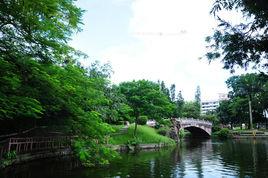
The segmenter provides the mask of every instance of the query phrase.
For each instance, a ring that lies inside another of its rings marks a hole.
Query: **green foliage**
[[[179,92],[176,99],[175,103],[175,107],[174,116],[176,118],[182,117],[183,107],[184,103],[185,105],[184,99],[180,90]]]
[[[80,8],[76,7],[73,0],[37,0],[39,1],[31,0],[19,0],[13,1],[5,0],[0,2],[0,29],[1,33],[0,40],[0,52],[7,54],[12,58],[22,56],[29,56],[44,61],[63,62],[72,61],[75,56],[76,52],[72,47],[68,46],[67,41],[70,40],[70,36],[75,32],[80,31],[81,17],[83,12]]]
[[[110,161],[114,159],[118,156],[118,153],[108,148],[107,146],[97,143],[97,140],[86,140],[78,139],[80,140],[76,140],[73,146],[75,154],[80,160],[83,165],[87,167],[99,165],[102,165],[109,164],[109,160]]]
[[[156,83],[150,81],[144,80],[138,80],[140,81],[124,82],[119,85],[120,91],[123,95],[124,94],[127,100],[128,104],[133,110],[133,117],[135,117],[135,121],[136,125],[140,116],[145,115],[150,119],[152,119],[159,120],[159,119],[167,117],[171,115],[174,109],[174,106],[170,101],[167,95],[161,91],[160,86]],[[134,136],[136,133],[136,128],[134,131]]]
[[[167,136],[168,132],[169,134],[170,128],[170,127],[165,126],[163,127],[162,127],[158,129],[157,128],[157,133],[164,136]]]
[[[75,148],[77,155],[85,165],[106,164],[110,151],[104,146],[105,142],[105,138],[113,129],[101,119],[105,114],[104,110],[109,106],[110,100],[106,93],[109,84],[110,68],[109,64],[101,65],[97,62],[93,63],[89,68],[85,68],[81,67],[77,60],[82,54],[68,45],[71,35],[75,32],[80,31],[81,17],[83,12],[80,8],[76,7],[73,0],[40,0],[36,1],[32,0],[17,0],[15,1],[5,0],[0,2],[0,74],[0,134],[10,133],[43,125],[53,128],[60,125],[65,128],[64,132],[73,135],[77,136]],[[88,140],[99,140],[98,145]],[[119,109],[127,113],[128,108],[123,106],[124,109]]]
[[[199,118],[200,116],[200,107],[198,103],[194,102],[185,102],[182,108],[182,115],[183,117],[192,118]]]
[[[218,125],[213,125],[212,128],[212,133],[217,132],[221,130],[221,127]]]
[[[168,98],[169,100],[173,100],[171,99],[171,95],[174,95],[174,93],[170,93],[170,92],[169,88],[167,88],[164,81],[162,81],[160,82],[159,80],[158,84],[160,87],[160,89],[164,95],[165,94]],[[174,91],[170,91],[173,92],[174,92]],[[175,90],[175,88],[173,89]]]
[[[222,129],[215,134],[221,139],[226,139],[230,137],[230,133],[229,129],[225,128]]]
[[[133,110],[127,103],[127,101],[124,95],[119,91],[119,87],[115,85],[106,88],[105,96],[107,97],[108,101],[108,103],[106,107],[104,107],[102,112],[103,120],[108,123],[115,124],[117,124],[123,121],[132,121],[133,119],[131,116]]]
[[[137,132],[136,137],[133,136],[133,132],[135,128],[135,127],[133,124],[128,128],[127,133],[124,134],[112,135],[110,140],[109,143],[112,144],[116,145],[123,144],[128,144],[129,142],[130,141],[134,139],[135,140],[142,144],[151,143],[159,143],[174,144],[174,142],[173,140],[169,138],[158,134],[156,129],[146,126],[139,126]]]
[[[209,44],[208,51],[206,55],[209,60],[220,59],[223,61],[225,69],[231,69],[232,72],[236,66],[239,66],[246,69],[251,66],[255,69],[263,66],[266,71],[267,63],[267,52],[268,46],[267,46],[268,14],[268,9],[267,2],[262,0],[257,1],[243,0],[215,0],[211,12],[217,19],[219,23],[218,27],[213,34],[205,39]],[[226,11],[233,11],[240,12],[243,16],[243,20],[239,21],[239,23],[234,23],[229,19],[223,19],[221,16],[220,11]]]
[[[169,119],[161,119],[159,122],[160,125],[170,127],[172,124],[171,120]]]
[[[199,84],[196,89],[195,96],[195,102],[199,104],[200,107],[201,101],[201,90]]]
[[[4,167],[11,165],[9,164],[13,164],[11,163],[16,159],[17,155],[16,151],[10,151],[12,152],[8,152],[3,155],[3,157],[0,161],[0,168],[6,168]]]
[[[175,84],[172,84],[170,88],[170,98],[172,102],[175,102],[176,100],[175,95],[176,97],[176,88]]]
[[[138,120],[137,121],[138,124],[141,125],[146,125],[147,120],[148,122],[148,117],[146,116],[139,116]]]
[[[131,138],[131,139],[127,141],[126,145],[132,146],[136,146],[142,143],[141,139],[138,137],[133,137],[135,138]]]
[[[268,79],[266,75],[262,74],[257,74],[251,73],[253,74],[248,74],[237,76],[233,76],[229,78],[226,82],[230,90],[229,94],[230,98],[228,101],[223,101],[221,102],[217,112],[221,123],[226,124],[235,124],[248,123],[249,117],[249,102],[251,102],[252,108],[253,122],[264,122],[265,118],[263,114],[263,111],[267,110],[267,85]]]
[[[179,135],[179,139],[183,139],[184,138],[186,134],[184,130],[185,129],[180,129],[178,135]]]
[[[16,158],[17,156],[17,155],[16,151],[12,151],[5,153],[3,156],[4,160],[5,159],[11,160]]]

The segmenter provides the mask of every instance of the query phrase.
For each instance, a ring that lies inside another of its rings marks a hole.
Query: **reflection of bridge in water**
[[[212,123],[208,121],[198,119],[188,118],[173,118],[172,120],[173,124],[172,131],[173,129],[173,134],[177,135],[179,130],[182,129],[188,130],[194,137],[205,137],[207,138],[211,136]]]

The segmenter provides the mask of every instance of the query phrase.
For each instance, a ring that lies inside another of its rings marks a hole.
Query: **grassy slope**
[[[144,126],[138,125],[137,134],[137,138],[141,144],[152,143],[164,143],[173,144],[174,142],[173,140],[169,138],[158,134],[155,129],[147,126]],[[133,140],[134,139],[133,135],[134,131],[134,125],[130,125],[130,126],[128,129],[127,133],[112,136],[109,141],[110,144],[124,144],[128,143],[129,140]]]

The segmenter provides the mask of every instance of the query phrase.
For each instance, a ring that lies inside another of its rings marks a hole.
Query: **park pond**
[[[1,172],[0,173],[0,178],[83,178],[114,177],[118,178],[125,177],[138,177],[142,178],[157,177],[183,177],[187,178],[196,177],[212,178],[219,177],[259,177],[261,178],[268,177],[268,139],[243,139],[239,140],[229,140],[225,141],[213,140],[186,140],[175,147],[151,151],[143,151],[136,153],[121,153],[121,159],[113,161],[109,166],[98,168],[84,168],[78,167],[76,162],[67,158],[61,161],[49,160],[36,161],[11,168]]]

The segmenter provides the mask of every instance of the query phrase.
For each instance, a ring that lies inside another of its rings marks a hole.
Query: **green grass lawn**
[[[160,143],[173,144],[175,143],[174,140],[173,140],[169,138],[158,134],[155,129],[147,126],[138,125],[137,132],[136,141],[137,139],[140,144],[155,143]],[[121,144],[126,144],[130,142],[128,141],[134,140],[134,135],[133,137],[134,129],[134,124],[130,125],[126,133],[125,133],[118,135],[112,135],[110,139],[109,138],[109,143],[112,144],[116,145]]]

